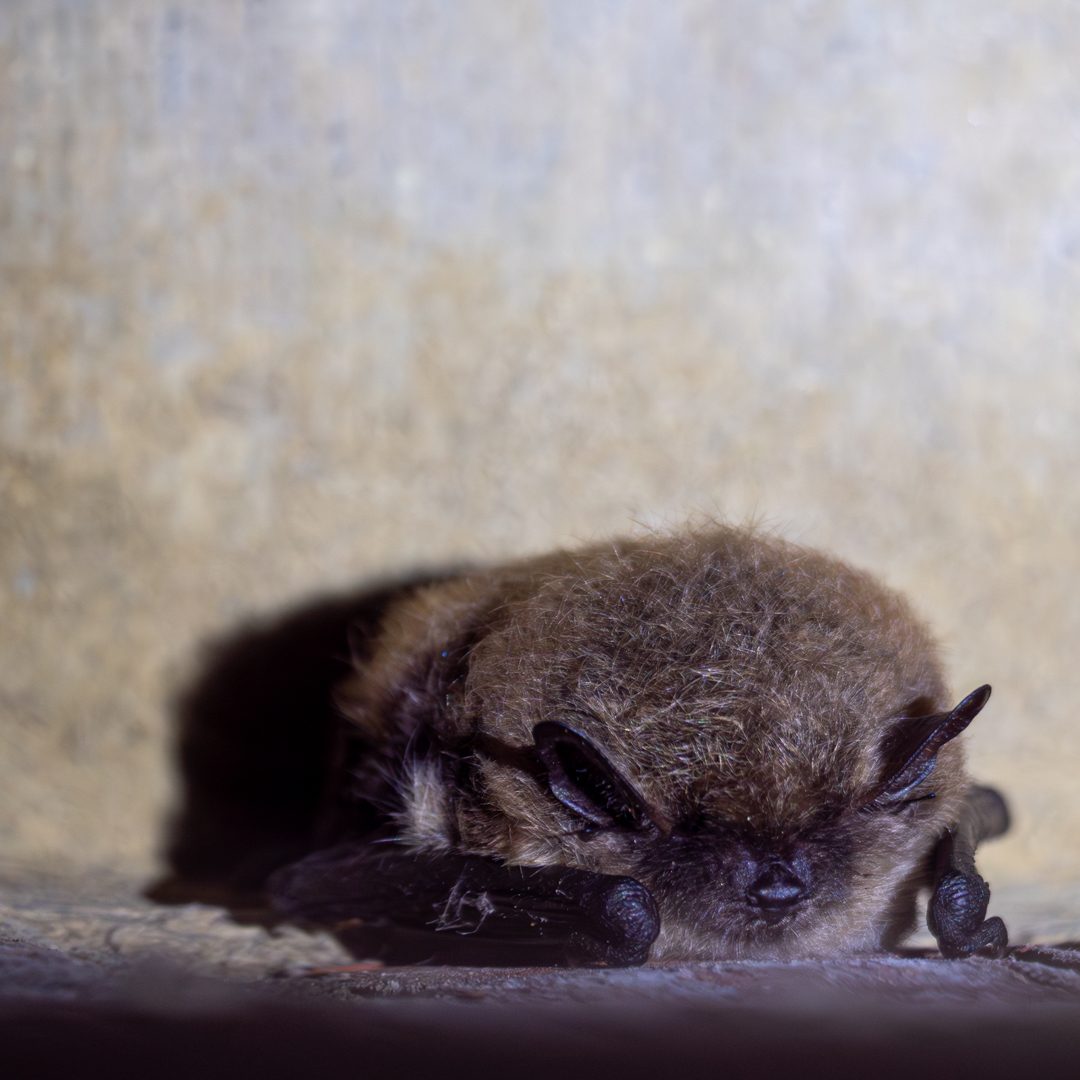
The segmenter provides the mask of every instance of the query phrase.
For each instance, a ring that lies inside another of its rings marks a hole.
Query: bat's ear
[[[934,769],[938,753],[943,746],[963,732],[985,705],[990,696],[991,687],[985,684],[969,694],[950,712],[902,720],[890,735],[884,747],[885,764],[880,788],[874,803],[883,806],[903,801]]]
[[[650,820],[645,803],[629,782],[624,779],[596,746],[578,731],[556,721],[543,721],[533,728],[535,748],[546,773],[548,787],[557,800],[592,824],[603,827],[643,828]]]

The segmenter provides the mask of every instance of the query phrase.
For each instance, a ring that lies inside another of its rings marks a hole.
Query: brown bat
[[[669,536],[627,540],[459,575],[389,594],[355,626],[353,668],[334,693],[343,722],[314,832],[297,845],[319,849],[271,874],[268,889],[278,910],[287,918],[380,930],[417,959],[632,964],[650,958],[792,958],[893,948],[914,925],[917,893],[931,888],[928,924],[945,956],[1003,952],[1008,937],[1001,919],[985,917],[990,892],[974,867],[974,846],[1008,827],[1004,802],[995,791],[970,785],[957,738],[986,703],[991,689],[984,685],[954,705],[931,637],[900,596],[836,559],[748,529],[716,527]]]

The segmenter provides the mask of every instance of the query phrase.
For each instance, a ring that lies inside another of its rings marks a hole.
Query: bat
[[[629,965],[652,959],[782,959],[892,949],[913,929],[920,890],[931,890],[927,920],[944,956],[1001,955],[1008,941],[1004,923],[987,915],[989,892],[974,863],[976,845],[1006,831],[1009,813],[999,793],[969,782],[958,737],[988,702],[986,685],[953,704],[934,640],[901,596],[835,558],[751,529],[713,527],[614,542],[449,576],[389,593],[352,628],[352,658],[333,694],[340,717],[319,773],[318,794],[308,798],[310,834],[278,857],[264,887],[282,918],[336,927],[368,955],[382,939],[411,960]]]

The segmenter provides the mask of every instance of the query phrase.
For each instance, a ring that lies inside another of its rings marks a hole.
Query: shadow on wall
[[[218,899],[257,893],[270,871],[344,834],[371,828],[371,809],[361,804],[346,805],[343,780],[344,728],[333,697],[335,687],[367,650],[389,602],[403,593],[449,576],[446,572],[416,572],[396,579],[374,583],[349,594],[321,597],[237,631],[210,647],[197,676],[175,701],[175,744],[181,783],[181,804],[169,828],[166,857],[173,875],[149,889],[149,898],[165,902],[182,902],[219,894]]]

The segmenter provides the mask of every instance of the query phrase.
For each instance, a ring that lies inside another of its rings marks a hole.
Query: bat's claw
[[[660,929],[660,918],[654,901],[648,890],[636,880],[625,877],[599,878],[600,887],[591,891],[583,901],[583,906],[595,918],[599,932],[590,938],[586,951],[586,959],[618,967],[638,965],[644,963]]]
[[[976,873],[963,873],[954,871],[944,875],[940,880],[931,898],[927,914],[927,925],[937,941],[942,955],[949,959],[965,957],[978,953],[995,957],[1003,955],[1008,942],[1007,930],[1003,921],[998,917],[985,918],[991,892],[985,881]]]

